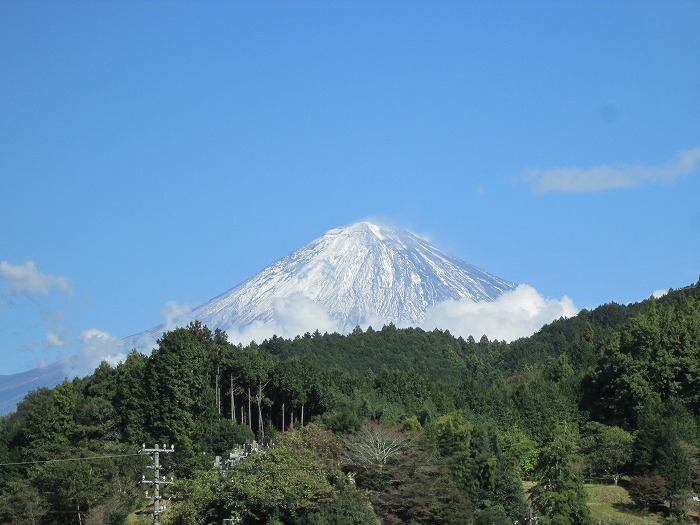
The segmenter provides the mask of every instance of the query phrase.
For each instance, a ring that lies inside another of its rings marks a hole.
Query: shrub
[[[653,510],[664,506],[668,493],[666,482],[663,477],[656,475],[650,476],[639,476],[630,478],[628,491],[629,495],[637,508],[645,510]]]

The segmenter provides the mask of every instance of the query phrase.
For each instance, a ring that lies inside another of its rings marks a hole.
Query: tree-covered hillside
[[[700,430],[700,284],[633,305],[608,304],[550,324],[531,337],[509,342],[456,338],[442,330],[398,329],[391,325],[347,334],[303,334],[291,340],[273,337],[260,344],[232,345],[224,334],[197,323],[164,334],[149,357],[133,351],[118,367],[103,363],[89,376],[31,392],[12,414],[0,418],[0,523],[123,524],[130,513],[148,503],[141,476],[154,476],[141,444],[173,444],[175,453],[162,454],[162,469],[177,480],[163,489],[172,502],[162,517],[163,524],[207,524],[235,518],[246,524],[418,523],[433,524],[510,524],[526,520],[533,511],[544,524],[591,524],[583,482],[592,479],[623,483],[639,509],[664,512],[680,523],[688,517],[688,494],[698,491]],[[214,458],[255,439],[275,446],[236,463],[229,470],[214,467]],[[535,483],[528,500],[523,493],[522,480]]]

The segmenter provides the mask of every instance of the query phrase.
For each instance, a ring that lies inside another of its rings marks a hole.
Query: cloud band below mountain
[[[506,292],[494,301],[475,302],[469,299],[443,301],[427,309],[425,321],[419,326],[426,330],[440,329],[449,330],[453,335],[465,337],[472,336],[477,340],[484,334],[490,339],[510,341],[532,335],[544,325],[562,317],[571,317],[579,313],[573,302],[566,296],[560,300],[545,299],[533,286],[519,285],[514,291]],[[334,320],[310,299],[300,294],[295,294],[287,298],[276,301],[271,320],[266,322],[258,321],[244,327],[230,326],[226,330],[231,341],[246,344],[252,341],[259,342],[274,335],[286,338],[292,338],[307,332],[311,333],[315,331],[344,333],[349,331],[348,327]],[[362,328],[369,326],[380,328],[387,322],[377,319],[368,320]]]
[[[514,291],[506,292],[493,302],[474,302],[470,300],[444,301],[428,309],[423,327],[427,329],[438,328],[449,330],[453,335],[467,337],[471,335],[477,340],[484,334],[490,339],[510,341],[533,334],[546,324],[562,317],[572,317],[579,313],[573,302],[566,296],[560,300],[547,300],[532,286],[521,284]]]

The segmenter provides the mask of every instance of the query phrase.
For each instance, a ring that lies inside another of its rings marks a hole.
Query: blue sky
[[[700,269],[700,2],[437,1],[235,2],[62,2],[0,1],[0,199],[0,374],[14,373],[84,351],[92,333],[111,341],[150,328],[163,320],[165,305],[195,306],[227,290],[330,229],[368,218],[422,234],[442,249],[503,278],[534,287],[544,299],[570,298],[578,309],[641,300],[658,290],[696,283]]]

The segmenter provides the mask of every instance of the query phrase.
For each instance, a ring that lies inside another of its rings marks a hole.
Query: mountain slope
[[[470,299],[474,301],[493,301],[506,291],[513,290],[515,285],[445,253],[412,233],[396,228],[361,222],[347,227],[335,229],[269,266],[257,275],[176,320],[176,326],[183,326],[196,319],[210,327],[224,329],[234,340],[237,333],[268,337],[273,334],[289,336],[316,329],[347,332],[357,325],[393,323],[398,326],[417,325],[424,321],[427,308],[445,300]],[[152,344],[165,331],[174,327],[161,325],[148,331],[125,339],[127,346],[143,349]]]
[[[29,391],[42,387],[52,388],[59,384],[66,376],[64,369],[63,364],[59,362],[55,362],[45,367],[32,369],[24,372],[10,375],[0,375],[0,415],[2,415],[15,410],[17,403],[21,401]]]

